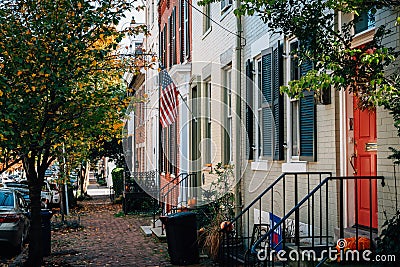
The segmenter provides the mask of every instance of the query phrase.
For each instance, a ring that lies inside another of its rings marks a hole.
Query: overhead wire
[[[194,9],[208,18],[214,23],[221,28],[229,33],[234,35],[244,40],[246,44],[246,38],[245,38],[238,34],[234,32],[233,32],[213,19],[212,17],[205,13],[197,7],[195,6],[187,0],[183,0],[188,4]]]

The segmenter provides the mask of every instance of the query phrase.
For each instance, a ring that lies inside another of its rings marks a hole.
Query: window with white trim
[[[291,102],[290,112],[291,128],[290,136],[291,146],[291,155],[293,160],[316,161],[316,106],[313,91],[303,91],[304,96],[299,99],[292,99]],[[299,48],[299,42],[295,40],[289,44],[291,54],[290,59],[290,80],[297,80],[308,73],[307,72],[313,69],[313,63],[309,61],[304,61],[300,65],[296,52]]]
[[[223,13],[232,6],[233,2],[233,0],[222,0],[221,3],[221,13]]]
[[[248,75],[253,75],[252,78],[254,85],[253,94],[247,94],[248,100],[254,99],[254,119],[250,119],[253,115],[251,110],[246,111],[251,113],[245,115],[249,121],[254,121],[253,129],[248,135],[253,144],[253,156],[256,161],[263,160],[283,160],[283,97],[279,91],[283,81],[282,47],[279,43],[277,45],[261,52],[261,56],[254,59],[254,72],[248,72]],[[247,83],[248,90],[252,90],[251,87],[253,83]]]
[[[207,3],[203,8],[203,14],[204,12],[203,19],[203,34],[207,32],[211,29],[211,3]]]
[[[232,69],[228,68],[223,71],[224,73],[225,101],[226,117],[225,123],[223,131],[224,131],[223,150],[224,151],[223,156],[223,164],[229,164],[233,161],[232,148],[233,146],[232,141],[233,137],[232,126]]]
[[[370,11],[360,12],[359,16],[355,15],[354,16],[354,30],[355,34],[357,34],[367,30],[375,27],[375,15]]]
[[[183,1],[184,9],[184,55],[186,59],[189,59],[190,57],[190,34],[189,15],[190,15],[189,10],[189,5],[187,1],[191,1],[189,0],[185,0]]]
[[[211,115],[211,81],[207,81],[205,90],[206,96],[206,111],[205,132],[205,136],[206,140],[205,147],[206,152],[205,155],[205,164],[211,164],[212,162],[212,146],[211,125],[211,120],[212,122]]]

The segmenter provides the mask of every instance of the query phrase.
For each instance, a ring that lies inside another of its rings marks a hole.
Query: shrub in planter
[[[123,191],[123,173],[124,169],[122,168],[116,168],[112,170],[112,173],[113,187],[115,194],[115,198],[117,198],[122,195]]]

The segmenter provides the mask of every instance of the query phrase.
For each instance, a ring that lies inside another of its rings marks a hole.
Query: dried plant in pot
[[[217,178],[210,185],[208,189],[203,191],[203,197],[208,203],[206,208],[207,210],[209,220],[201,234],[201,238],[203,239],[203,247],[211,259],[218,260],[220,246],[222,239],[222,232],[234,227],[229,221],[234,217],[234,204],[235,196],[230,190],[233,184],[233,165],[223,165],[219,162],[214,170],[217,175]]]

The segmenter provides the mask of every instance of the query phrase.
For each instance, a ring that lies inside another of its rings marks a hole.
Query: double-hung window
[[[169,29],[170,27],[169,35],[170,39],[169,37],[170,46],[169,48],[170,56],[170,66],[174,65],[177,63],[176,50],[176,7],[174,7],[172,11],[171,17],[169,19]]]
[[[232,126],[232,72],[232,68],[223,70],[224,74],[225,100],[225,104],[226,116],[225,123],[223,131],[224,132],[223,141],[223,147],[224,145],[223,152],[224,150],[223,159],[223,164],[229,164],[233,161],[232,148],[233,147],[232,142],[233,137]]]
[[[246,156],[248,160],[254,160],[254,151],[256,147],[254,137],[254,101],[253,97],[254,93],[254,87],[253,66],[255,65],[252,60],[248,59],[246,62],[246,138]]]
[[[253,157],[257,160],[283,160],[283,97],[280,93],[280,87],[283,81],[282,46],[278,43],[277,45],[261,52],[261,57],[256,58],[252,64],[248,62],[248,69],[254,65],[254,70],[247,71],[248,78],[247,89],[248,93],[246,94],[248,103],[254,107],[253,111],[248,107],[246,111],[247,127],[249,141],[253,151],[247,155]],[[254,98],[254,104],[252,101]]]
[[[190,8],[188,2],[189,0],[183,0],[183,25],[182,25],[184,33],[183,34],[182,47],[184,52],[183,53],[185,59],[189,59],[190,57],[190,26],[189,22]]]
[[[206,99],[205,97],[206,104],[205,102],[206,107],[206,111],[205,130],[205,136],[206,140],[205,145],[205,164],[211,164],[212,162],[212,147],[211,124],[212,120],[211,115],[211,81],[207,81],[206,84],[205,91]]]
[[[204,12],[203,19],[203,34],[207,33],[211,28],[211,3],[207,3],[203,8],[203,14]]]
[[[222,0],[221,3],[221,13],[223,13],[232,6],[233,0]]]
[[[359,16],[355,15],[355,21],[354,28],[355,34],[357,34],[372,28],[375,27],[375,18],[374,14],[370,11],[364,11],[366,12],[361,12]]]
[[[160,34],[159,39],[160,44],[159,47],[159,57],[160,55],[162,65],[165,67],[167,62],[167,38],[166,34],[167,32],[167,28],[166,24],[164,24],[163,29]]]
[[[290,113],[291,131],[290,135],[291,141],[291,155],[293,160],[316,161],[316,105],[313,91],[303,91],[304,97],[297,99],[292,99],[290,103]],[[290,64],[290,80],[297,80],[308,73],[307,72],[313,69],[313,63],[309,61],[305,61],[300,64],[296,53],[299,47],[299,42],[296,40],[289,44],[291,53]]]

